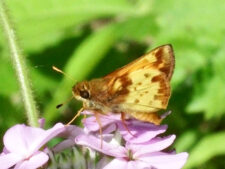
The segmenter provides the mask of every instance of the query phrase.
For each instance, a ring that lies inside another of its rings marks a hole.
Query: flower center
[[[129,149],[127,153],[128,161],[130,161],[134,160],[132,150]]]

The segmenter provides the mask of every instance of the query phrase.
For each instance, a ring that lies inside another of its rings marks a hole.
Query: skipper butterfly
[[[161,108],[166,110],[171,93],[170,81],[173,73],[175,63],[172,45],[164,45],[154,49],[148,53],[117,70],[101,78],[94,79],[89,81],[83,81],[74,85],[72,91],[75,98],[83,102],[83,107],[77,114],[72,121],[79,115],[82,110],[89,110],[95,112],[107,114],[108,112],[117,113],[121,113],[122,120],[126,116],[130,116],[142,121],[150,122],[159,125],[162,119],[157,113]]]

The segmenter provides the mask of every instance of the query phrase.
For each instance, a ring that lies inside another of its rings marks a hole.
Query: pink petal
[[[16,165],[15,169],[36,169],[42,166],[47,162],[49,158],[48,155],[45,154],[45,153],[38,151],[40,152],[38,152],[30,158],[17,165]]]
[[[57,135],[60,137],[67,138],[74,140],[75,137],[81,134],[84,134],[84,130],[81,128],[74,125],[68,125],[70,126],[65,126],[65,127],[64,131]]]
[[[185,152],[177,154],[171,154],[160,152],[156,152],[158,153],[152,153],[151,155],[143,157],[140,158],[140,160],[144,161],[149,164],[153,166],[158,169],[178,169],[182,168],[187,160],[188,156],[189,155]]]
[[[106,134],[111,133],[115,131],[117,127],[116,128],[116,124],[110,124],[110,125],[103,129],[103,134]]]
[[[40,128],[44,128],[45,123],[45,119],[44,118],[40,118],[38,121]]]
[[[147,153],[157,152],[163,150],[171,145],[174,141],[176,137],[175,135],[171,135],[166,137],[160,138],[155,138],[147,142],[140,144],[129,144],[129,143],[125,146],[129,149],[132,149],[134,152],[134,156],[137,157],[138,157]]]
[[[103,140],[102,143],[103,143],[101,148],[101,139],[95,137],[91,135],[80,135],[75,138],[75,142],[78,144],[87,146],[93,149],[103,153],[110,156],[119,157],[126,157],[126,149],[124,147],[115,145],[108,143]]]
[[[120,116],[118,115],[105,115],[99,114],[99,116],[102,127],[103,128],[108,125],[112,123],[114,123],[119,120],[120,120]],[[90,116],[92,117],[89,117],[83,120],[84,126],[90,131],[95,131],[99,130],[100,127],[96,120],[96,117],[94,116]]]
[[[136,163],[137,166],[136,169],[154,169],[153,166],[149,165],[147,162],[139,161],[141,160],[136,160],[137,165]]]
[[[34,140],[44,134],[44,130],[39,128],[34,128],[26,126],[22,124],[23,125],[16,125],[12,127],[9,129],[8,130],[4,136],[3,141],[6,148],[9,152],[14,152],[23,155],[25,155],[28,150],[30,145],[32,145]]]
[[[55,153],[58,152],[59,152],[65,149],[73,146],[74,144],[75,146],[75,140],[74,142],[75,137],[81,134],[85,134],[83,129],[74,125],[68,125],[70,126],[65,126],[65,130],[58,135],[60,137],[67,138],[67,139],[63,141],[58,144],[52,149]]]
[[[135,161],[128,161],[127,163],[127,167],[125,168],[130,169],[137,169],[138,165],[137,167],[138,164],[137,163],[139,162]],[[139,167],[138,169],[143,169]]]
[[[74,140],[68,139],[66,140],[65,140],[61,142],[52,148],[52,151],[55,153],[57,153],[63,150],[73,146],[74,144],[75,146],[75,144]]]
[[[159,126],[149,123],[140,122],[136,120],[131,120],[131,122],[127,124],[128,128],[134,136],[133,136],[126,130],[122,124],[119,125],[120,132],[124,139],[129,142],[136,143],[142,143],[146,142],[150,140],[156,136],[160,134],[165,132],[167,128],[167,125],[163,125]]]
[[[101,135],[103,136],[103,140],[107,142],[110,142],[114,137],[114,135],[112,134],[105,134]],[[97,137],[100,139],[102,138],[99,136]]]
[[[37,137],[34,143],[33,144],[33,152],[37,151],[38,150],[50,140],[61,133],[62,132],[67,128],[61,123],[58,123],[56,124],[51,128],[45,131],[43,135],[42,136],[41,138],[39,134],[39,140]]]
[[[1,154],[4,155],[4,154],[8,154],[10,152],[5,148],[7,147],[3,147],[3,150]]]
[[[67,138],[67,139],[63,141],[58,144],[52,149],[55,153],[58,152],[59,152],[65,149],[73,146],[74,144],[75,146],[75,142],[74,140],[76,136],[85,134],[83,130],[83,129],[73,125],[70,125],[65,127],[65,131],[61,132],[58,136],[60,137]],[[114,124],[109,126],[105,129],[104,129],[102,135],[104,140],[108,142],[113,138],[113,135],[111,134],[104,134],[106,133],[110,133],[116,129],[116,127]]]
[[[127,161],[126,160],[115,158],[117,159],[113,159],[109,164],[108,162],[108,166],[107,164],[103,169],[115,169],[113,168],[121,169],[127,169]]]
[[[13,166],[17,163],[22,160],[23,157],[22,157],[19,155],[15,153],[7,153],[9,154],[5,154],[0,156],[0,165],[1,169],[7,169]]]
[[[90,116],[92,117],[89,117],[85,119],[82,120],[82,121],[84,125],[88,130],[89,131],[95,131],[99,130],[99,126],[97,122],[96,123],[96,118],[94,116]]]
[[[125,168],[130,169],[152,169],[151,166],[148,165],[150,164],[137,160],[133,161],[129,161],[127,164],[127,167]]]
[[[18,154],[20,154],[26,158],[42,147],[43,145],[51,139],[64,130],[64,126],[60,123],[58,123],[52,128],[46,131],[40,128],[30,127],[23,125],[16,125],[12,127],[8,130],[4,136],[3,141],[4,139],[4,144],[6,148],[9,152],[14,152]]]

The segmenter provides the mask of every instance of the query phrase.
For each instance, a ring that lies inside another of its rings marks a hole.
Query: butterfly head
[[[73,86],[73,87],[72,91],[75,98],[79,100],[84,101],[89,100],[91,97],[90,87],[88,82],[86,81],[82,81],[84,82],[79,82]]]

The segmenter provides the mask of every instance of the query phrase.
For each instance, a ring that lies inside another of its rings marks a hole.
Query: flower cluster
[[[188,155],[187,153],[181,153],[177,154],[174,152],[169,153],[162,151],[171,145],[175,139],[175,135],[171,135],[166,137],[156,137],[160,134],[166,132],[167,126],[165,125],[157,126],[153,124],[141,122],[137,120],[126,120],[127,128],[126,128],[118,115],[100,115],[100,119],[102,123],[103,131],[103,135],[108,134],[114,130],[111,129],[119,129],[117,130],[122,137],[122,144],[117,141],[115,145],[115,139],[108,141],[103,140],[103,144],[101,148],[100,143],[100,138],[93,135],[88,134],[84,134],[80,135],[75,138],[76,143],[82,145],[87,146],[106,155],[110,156],[115,158],[109,163],[102,168],[106,169],[115,168],[115,167],[123,169],[131,169],[135,168],[142,169],[152,168],[163,169],[177,169],[181,168],[185,163],[187,159]],[[99,128],[94,117],[92,116],[85,120],[85,127],[89,129],[89,131],[97,131]]]
[[[5,169],[10,168],[13,166],[18,169],[33,169],[38,168],[43,165],[47,162],[49,158],[47,154],[44,152],[44,148],[43,147],[49,140],[53,138],[64,130],[64,126],[60,123],[59,123],[55,125],[55,126],[48,130],[26,126],[22,124],[16,125],[10,128],[5,134],[3,140],[4,146],[5,146],[2,153],[1,152],[0,159],[1,169]]]
[[[112,159],[109,163],[105,163],[100,160],[101,164],[99,168],[108,169],[117,167],[119,169],[151,169],[155,168],[160,169],[177,169],[182,168],[186,161],[188,156],[186,152],[176,154],[175,151],[169,152],[164,150],[171,145],[175,139],[175,135],[172,135],[164,137],[159,137],[159,134],[165,133],[167,126],[165,125],[157,126],[153,124],[141,122],[133,119],[126,121],[126,128],[119,115],[99,115],[99,119],[101,123],[102,131],[101,136],[99,133],[100,127],[96,121],[96,117],[89,114],[91,112],[82,112],[91,115],[87,118],[83,120],[84,128],[80,128],[74,125],[66,126],[60,123],[56,124],[53,128],[46,130],[39,128],[30,127],[23,125],[18,125],[14,126],[7,131],[3,139],[4,145],[5,146],[0,157],[1,168],[6,169],[12,167],[24,169],[27,168],[38,168],[46,164],[49,159],[46,149],[46,143],[54,137],[61,137],[65,139],[50,150],[56,153],[61,151],[74,145],[81,145],[92,149]],[[120,137],[115,137],[116,135]]]

